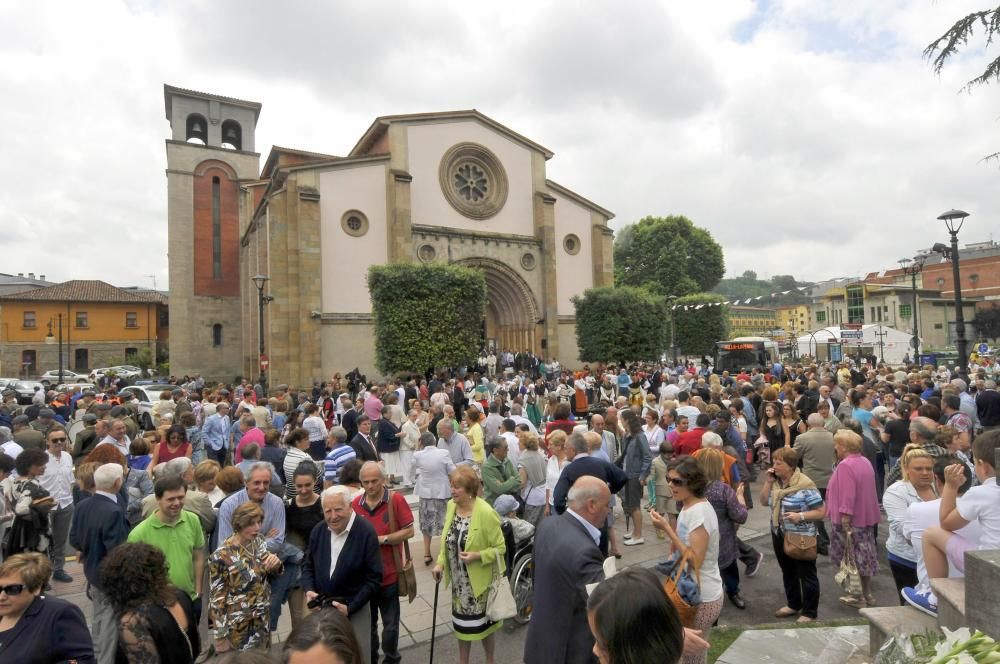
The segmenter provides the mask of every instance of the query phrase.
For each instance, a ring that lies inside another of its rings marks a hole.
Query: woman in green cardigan
[[[494,664],[494,633],[501,627],[502,622],[490,622],[485,615],[488,592],[494,578],[504,573],[505,544],[501,528],[500,517],[486,501],[477,497],[480,489],[480,481],[470,466],[460,466],[449,475],[452,499],[448,504],[444,524],[444,542],[432,573],[436,581],[443,579],[451,582],[452,594],[453,631],[459,640],[459,664],[469,664],[471,641],[482,641],[487,664]]]

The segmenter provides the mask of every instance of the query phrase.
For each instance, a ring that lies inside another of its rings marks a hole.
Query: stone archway
[[[535,297],[530,287],[515,269],[497,260],[485,258],[469,258],[456,261],[457,264],[478,269],[483,272],[487,287],[487,309],[485,319],[486,338],[495,340],[498,350],[509,349],[515,352],[522,350],[540,351],[538,341],[545,334],[539,328],[539,308]]]

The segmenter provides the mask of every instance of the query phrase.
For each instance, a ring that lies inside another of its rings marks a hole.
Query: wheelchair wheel
[[[512,593],[514,597],[517,612],[514,618],[517,623],[524,624],[529,623],[533,607],[533,555],[529,553],[516,562],[511,577]]]

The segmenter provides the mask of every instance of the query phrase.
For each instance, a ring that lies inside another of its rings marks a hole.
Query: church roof
[[[338,156],[273,145],[261,172],[261,179],[268,179],[277,167],[304,165],[313,162],[319,162],[340,159]]]
[[[365,154],[386,132],[390,124],[397,123],[409,124],[426,123],[438,123],[443,121],[467,119],[475,120],[489,127],[528,148],[542,153],[547,160],[554,155],[552,151],[516,132],[511,129],[474,109],[462,110],[382,116],[376,118],[369,128],[350,152],[348,156],[357,156]]]
[[[172,115],[172,95],[192,97],[191,98],[212,100],[231,105],[243,107],[254,111],[254,116],[255,124],[262,107],[262,103],[187,89],[164,84],[164,95],[166,115],[166,119],[170,120]]]
[[[127,291],[99,280],[73,280],[43,288],[38,288],[23,292],[0,296],[0,300],[9,301],[44,301],[73,302],[130,303],[156,303],[162,301],[162,297],[158,293],[156,296]]]
[[[615,217],[614,213],[573,191],[547,178],[546,185],[555,192],[573,200],[583,206],[597,212],[609,220]]]

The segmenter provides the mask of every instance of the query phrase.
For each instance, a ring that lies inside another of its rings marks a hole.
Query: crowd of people
[[[452,628],[464,664],[477,640],[492,663],[500,620],[495,614],[491,589],[508,573],[510,546],[534,539],[533,609],[523,657],[525,662],[704,661],[707,631],[718,621],[725,599],[742,611],[741,576],[756,576],[766,556],[738,536],[755,502],[750,483],[758,481],[787,602],[773,613],[807,623],[819,617],[818,555],[854,562],[861,582],[839,600],[852,607],[873,606],[872,581],[879,573],[878,529],[884,512],[889,531],[884,553],[902,601],[935,613],[929,579],[962,574],[965,551],[1000,547],[1000,495],[994,474],[1000,444],[1000,399],[993,376],[982,371],[961,377],[943,369],[821,363],[716,373],[705,363],[597,365],[573,373],[528,353],[484,352],[475,370],[449,371],[403,380],[367,381],[356,372],[301,390],[207,383],[199,377],[180,379],[145,414],[112,383],[97,391],[50,392],[24,408],[7,392],[0,408],[0,533],[0,659],[18,653],[21,661],[174,662],[268,651],[282,611],[288,611],[294,630],[282,647],[286,661],[321,652],[345,662],[399,662],[400,602],[415,593],[409,543],[419,526],[423,566],[450,588]],[[645,544],[644,521],[671,564],[692,569],[698,601],[681,605],[654,573],[632,568],[606,579],[605,559]],[[93,608],[89,626],[78,608],[46,593],[51,581],[67,583],[66,552],[78,552]],[[627,524],[621,540],[613,526],[618,502]],[[648,619],[665,626],[654,634],[635,629]],[[403,492],[416,496],[416,518]]]

